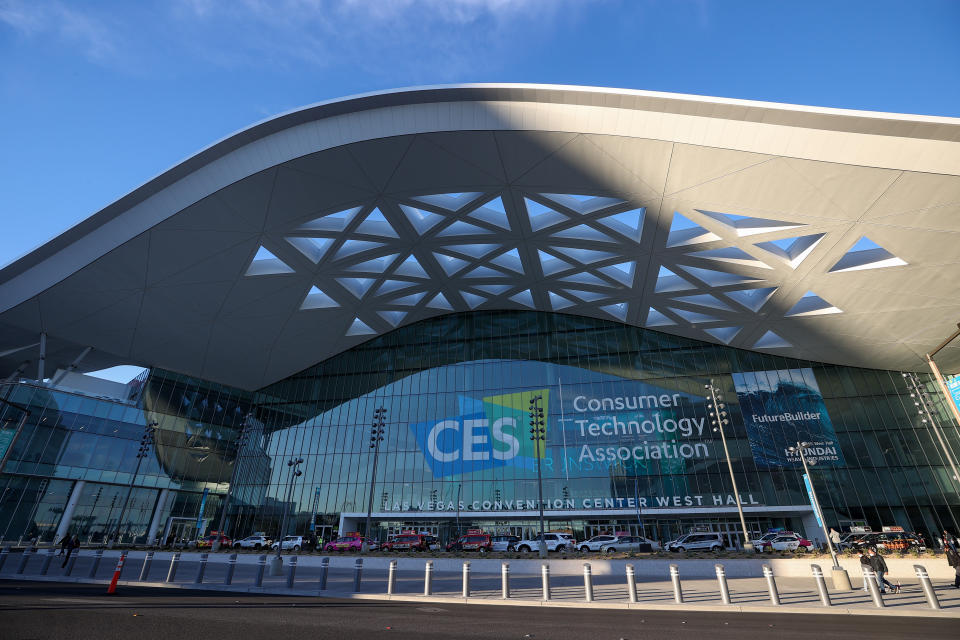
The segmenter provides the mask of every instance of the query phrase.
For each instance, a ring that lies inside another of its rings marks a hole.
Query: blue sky
[[[299,106],[354,93],[421,84],[472,82],[532,82],[609,86],[881,111],[960,116],[960,4],[957,0],[792,2],[719,0],[239,0],[96,1],[0,0],[0,265],[8,263],[210,143],[256,121]]]

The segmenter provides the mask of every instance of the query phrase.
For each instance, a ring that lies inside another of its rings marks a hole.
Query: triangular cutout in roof
[[[616,254],[607,252],[581,248],[555,246],[551,246],[552,249],[565,255],[583,264],[590,264],[611,258],[616,257]]]
[[[694,252],[688,254],[689,256],[702,258],[727,263],[747,266],[765,269],[771,269],[770,266],[759,260],[738,247],[724,247],[722,248],[712,249]]]
[[[800,317],[824,315],[842,313],[842,310],[834,306],[811,291],[808,291],[785,315],[785,317]]]
[[[394,269],[393,273],[397,275],[403,275],[411,277],[417,277],[428,278],[429,276],[413,255],[410,255],[398,266]]]
[[[698,324],[712,322],[716,322],[720,320],[720,318],[692,311],[679,309],[672,307],[668,307],[668,309],[691,324]]]
[[[337,282],[338,282],[358,299],[363,297],[375,282],[375,279],[371,278],[336,278]]]
[[[540,193],[539,195],[576,212],[584,215],[596,212],[602,209],[622,204],[625,202],[618,198],[588,195],[545,193]]]
[[[861,270],[892,267],[907,265],[904,261],[864,236],[828,271],[832,273],[847,272]]]
[[[469,307],[473,309],[487,301],[485,297],[468,292],[464,291],[460,291],[459,293]]]
[[[627,211],[610,215],[599,219],[597,222],[615,231],[636,241],[641,240],[643,224],[645,213],[645,208],[638,208]]]
[[[451,252],[471,258],[478,259],[483,257],[501,248],[502,245],[496,244],[478,244],[472,243],[468,244],[449,245],[442,247]]]
[[[508,277],[506,274],[486,266],[479,266],[464,274],[462,277],[467,278],[501,278]]]
[[[384,256],[348,266],[345,270],[356,272],[376,273],[377,274],[385,273],[399,254],[392,254]]]
[[[481,284],[477,285],[471,285],[472,288],[482,291],[485,293],[493,295],[499,295],[514,288],[514,285],[510,284]]]
[[[791,269],[796,269],[810,254],[825,236],[824,233],[778,239],[754,244],[759,248],[772,254],[781,261],[788,265]]]
[[[581,224],[570,228],[553,233],[550,237],[580,240],[615,243],[620,242],[597,229],[585,224]]]
[[[677,323],[668,316],[654,308],[649,308],[645,326],[650,327],[671,326]]]
[[[341,259],[365,251],[381,247],[384,243],[357,240],[348,237],[335,255],[335,259]]]
[[[471,235],[485,235],[493,233],[493,232],[485,228],[460,220],[458,220],[436,233],[438,237],[460,236]]]
[[[704,243],[721,239],[720,237],[697,224],[692,221],[678,212],[674,212],[669,233],[667,238],[666,247],[673,247]]]
[[[538,231],[547,227],[570,220],[567,216],[538,202],[524,197],[524,202],[527,212],[532,230]]]
[[[447,218],[442,215],[410,206],[402,204],[399,206],[411,224],[418,233],[423,234]]]
[[[312,220],[298,227],[298,230],[307,231],[343,231],[363,207],[360,206],[335,212]]]
[[[313,286],[308,293],[300,307],[301,310],[305,310],[331,308],[335,308],[340,306],[337,302],[317,287]]]
[[[497,197],[467,214],[467,217],[487,223],[498,227],[507,230],[511,229],[507,215],[504,206],[500,197]]]
[[[598,270],[616,280],[627,287],[632,287],[636,270],[636,262],[627,262],[599,267]]]
[[[360,233],[385,237],[390,237],[397,238],[398,234],[379,208],[374,208],[355,229],[355,233]]]
[[[535,304],[532,295],[531,291],[528,289],[509,297],[510,300],[516,302],[529,308],[535,308]]]
[[[608,287],[616,286],[609,283],[609,282],[587,271],[582,271],[580,272],[576,272],[559,277],[558,280],[565,282],[594,285]]]
[[[549,276],[566,269],[572,268],[572,265],[554,256],[543,251],[538,250],[538,254],[544,275]]]
[[[294,273],[294,269],[287,265],[268,250],[261,246],[256,253],[245,273],[246,276],[275,275],[289,273]]]
[[[738,236],[742,237],[764,233],[787,230],[806,226],[803,224],[735,214],[729,214],[697,209],[698,212],[715,220],[726,227]]]
[[[376,295],[380,296],[411,287],[420,284],[412,282],[399,280],[388,279],[383,281],[376,291]]]
[[[742,328],[738,326],[733,326],[729,327],[721,327],[706,329],[704,331],[725,344],[729,344]]]
[[[524,274],[523,264],[517,249],[512,249],[489,260],[490,263],[503,267],[517,273]]]
[[[761,280],[749,276],[694,267],[683,265],[679,265],[681,269],[705,283],[711,287],[719,287],[740,284],[745,284],[759,282]]]
[[[438,253],[433,253],[435,258],[445,273],[450,276],[468,266],[470,263],[464,260],[454,257]]]
[[[719,310],[732,311],[730,307],[713,295],[707,294],[699,294],[672,298],[676,301]]]
[[[778,288],[776,287],[766,287],[764,288],[749,289],[730,291],[724,292],[724,295],[743,306],[757,313]]]
[[[414,197],[413,199],[428,204],[453,212],[456,212],[478,199],[484,194],[480,192],[466,192],[464,193],[450,193],[426,195]]]
[[[625,321],[628,311],[628,304],[625,302],[615,304],[602,306],[599,307],[599,308],[617,319],[621,321]]]
[[[572,306],[576,303],[554,292],[550,291],[549,294],[549,298],[552,309],[556,311]]]
[[[392,326],[395,327],[399,325],[407,315],[407,312],[395,310],[385,310],[376,312]]]
[[[772,331],[767,331],[752,347],[757,348],[770,349],[775,348],[788,348],[792,346],[790,343]]]
[[[585,302],[592,302],[609,297],[607,293],[568,289],[563,290],[568,294]]]
[[[355,319],[347,331],[345,335],[349,336],[366,335],[371,335],[377,332],[359,319]]]
[[[286,240],[313,263],[317,265],[334,243],[334,238],[304,237],[287,237]]]
[[[659,270],[655,288],[655,293],[666,293],[693,289],[697,288],[695,286],[683,278],[677,275],[665,267],[661,266]]]
[[[426,292],[419,292],[389,301],[389,304],[403,306],[415,306],[426,294]]]
[[[427,307],[436,309],[447,310],[453,310],[453,307],[443,295],[442,293],[439,293],[431,299],[426,305]]]

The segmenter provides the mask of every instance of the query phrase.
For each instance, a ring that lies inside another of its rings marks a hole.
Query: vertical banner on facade
[[[203,491],[197,519],[196,526],[198,534],[198,537],[203,534],[204,514],[206,500],[209,492],[209,488],[205,488]]]
[[[312,532],[316,530],[316,520],[321,492],[321,487],[316,487],[313,507],[309,530]]]
[[[804,484],[807,492],[809,501],[813,510],[818,526],[823,526],[823,520],[814,497],[811,481],[807,474],[803,474],[803,478]]]
[[[958,409],[960,409],[960,376],[957,376],[947,382],[947,386],[952,400]]]
[[[757,468],[798,467],[802,464],[798,454],[788,450],[799,441],[811,443],[804,452],[809,462],[838,466],[845,463],[812,368],[795,369],[734,373],[733,378],[752,452]]]

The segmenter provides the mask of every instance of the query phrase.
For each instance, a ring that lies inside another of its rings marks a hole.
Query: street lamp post
[[[212,552],[218,551],[221,545],[221,540],[224,535],[224,528],[233,490],[239,473],[240,462],[243,449],[248,440],[248,422],[251,415],[248,413],[244,420],[239,434],[235,441],[236,449],[236,454],[227,492],[225,497],[218,528],[217,536],[212,545]]]
[[[809,471],[808,462],[805,455],[805,449],[812,444],[808,442],[797,442],[795,446],[789,447],[787,452],[799,454],[808,483],[810,494],[816,514],[820,522],[824,536],[830,552],[833,564],[832,570],[834,586],[837,590],[850,591],[851,587],[848,574],[839,564],[837,556],[825,522],[812,478]],[[813,459],[809,464],[816,464]]]
[[[369,448],[373,450],[373,461],[371,471],[369,493],[364,535],[361,546],[361,553],[367,553],[369,550],[369,540],[371,536],[371,518],[377,466],[380,443],[384,440],[386,409],[382,406],[375,410],[373,422],[371,426],[371,435]]]
[[[288,460],[287,465],[289,470],[288,481],[288,490],[282,515],[280,527],[277,538],[277,554],[272,561],[271,570],[271,575],[282,575],[282,546],[284,535],[286,529],[287,517],[295,479],[304,473],[298,467],[305,461],[301,458],[297,457]]]
[[[746,525],[739,493],[725,436],[724,426],[730,424],[723,397],[718,392],[713,380],[704,387],[709,390],[711,395],[707,398],[713,430],[720,433],[724,452],[732,485],[744,539],[743,547],[745,551],[752,551],[754,548],[749,536],[749,532]]]
[[[547,558],[547,550],[545,541],[542,472],[542,466],[541,461],[544,456],[546,433],[544,411],[541,405],[543,395],[537,395],[529,400],[530,432],[530,439],[534,441],[535,461],[537,470],[538,486],[539,526],[540,531],[539,542],[539,558]]]
[[[114,536],[114,541],[111,541],[110,546],[112,548],[113,542],[119,542],[120,534],[124,516],[127,509],[137,475],[138,475],[143,459],[149,455],[151,445],[154,444],[154,431],[158,424],[157,422],[151,422],[144,427],[144,432],[141,438],[139,449],[136,455],[137,463],[129,484],[125,499],[122,506],[118,519],[117,526]]]
[[[941,448],[943,454],[951,469],[954,482],[960,484],[960,475],[950,449],[942,436],[941,431],[930,409],[930,399],[928,394],[922,387],[914,374],[902,373],[903,377],[912,387],[911,397],[913,399],[919,415],[923,423],[928,425],[935,435]],[[951,397],[947,396],[946,401],[949,405],[954,406]]]

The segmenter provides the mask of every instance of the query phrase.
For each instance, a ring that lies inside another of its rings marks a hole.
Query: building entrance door
[[[165,546],[169,543],[173,548],[184,548],[189,542],[196,540],[196,519],[192,518],[186,518],[170,517],[164,530],[163,543]]]

